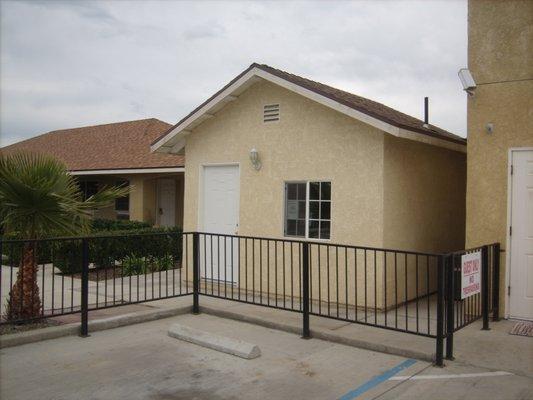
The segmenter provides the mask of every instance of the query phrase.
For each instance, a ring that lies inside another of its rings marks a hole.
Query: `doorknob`
[[[163,213],[163,209],[161,208],[159,208],[159,215],[162,215]]]

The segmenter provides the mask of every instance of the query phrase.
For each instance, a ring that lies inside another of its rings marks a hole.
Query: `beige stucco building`
[[[159,226],[182,226],[183,218],[183,193],[184,157],[177,155],[155,154],[150,152],[150,143],[172,126],[154,118],[148,119],[60,130],[51,132],[1,148],[0,152],[7,153],[22,151],[47,154],[62,160],[71,174],[77,176],[84,197],[88,197],[106,185],[128,185],[131,189],[129,196],[117,200],[114,205],[94,212],[95,217],[110,219],[126,219],[146,222]]]
[[[267,66],[254,64],[151,145],[154,151],[186,154],[184,213],[184,230],[278,238],[305,239],[321,242],[432,252],[442,252],[460,249],[464,244],[466,165],[466,143],[464,139],[380,104]],[[382,297],[384,278],[381,274],[378,278],[378,297]],[[251,163],[252,149],[257,152],[257,163]]]
[[[533,1],[498,1],[470,0],[468,8],[468,66],[477,86],[468,98],[468,149],[466,227],[466,246],[471,247],[494,242],[502,243],[500,301],[506,306],[500,308],[502,315],[533,319],[533,243],[529,238],[533,237],[533,183],[527,182],[533,158]]]

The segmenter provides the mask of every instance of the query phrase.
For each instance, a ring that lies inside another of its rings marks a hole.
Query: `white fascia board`
[[[69,171],[70,175],[78,176],[97,175],[103,175],[126,174],[135,174],[158,173],[167,173],[184,172],[184,167],[163,167],[159,168],[150,168],[128,169],[118,169],[96,170],[91,170]]]

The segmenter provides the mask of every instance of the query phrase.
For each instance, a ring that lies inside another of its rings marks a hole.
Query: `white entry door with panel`
[[[509,294],[509,316],[513,318],[533,320],[533,150],[518,150],[511,152],[511,163],[513,171],[511,177],[511,224],[510,247]]]
[[[234,235],[238,233],[239,219],[239,165],[234,165],[203,166],[201,223],[203,232],[217,234]],[[202,278],[234,282],[238,282],[238,239],[222,236],[201,235],[200,240],[201,261],[200,265]]]
[[[157,219],[160,226],[170,227],[175,226],[176,196],[176,180],[165,178],[157,180],[157,199],[158,215]]]

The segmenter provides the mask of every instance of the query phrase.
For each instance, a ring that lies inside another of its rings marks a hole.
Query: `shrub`
[[[146,222],[137,221],[121,220],[113,220],[109,219],[95,218],[92,222],[92,232],[117,231],[126,231],[144,229],[151,228],[150,224]]]
[[[88,237],[89,253],[89,262],[93,264],[93,268],[106,268],[114,266],[116,261],[121,262],[129,258],[144,258],[160,270],[171,269],[175,263],[181,259],[182,243],[181,228],[144,228],[135,230],[94,232]],[[37,260],[38,264],[51,263],[64,274],[81,273],[82,257],[82,240],[77,238],[56,240],[40,241],[37,246]],[[23,242],[17,242],[10,244],[5,243],[3,253],[7,255],[12,266],[18,266],[22,254]],[[11,237],[3,236],[6,240],[13,239],[12,234]]]

